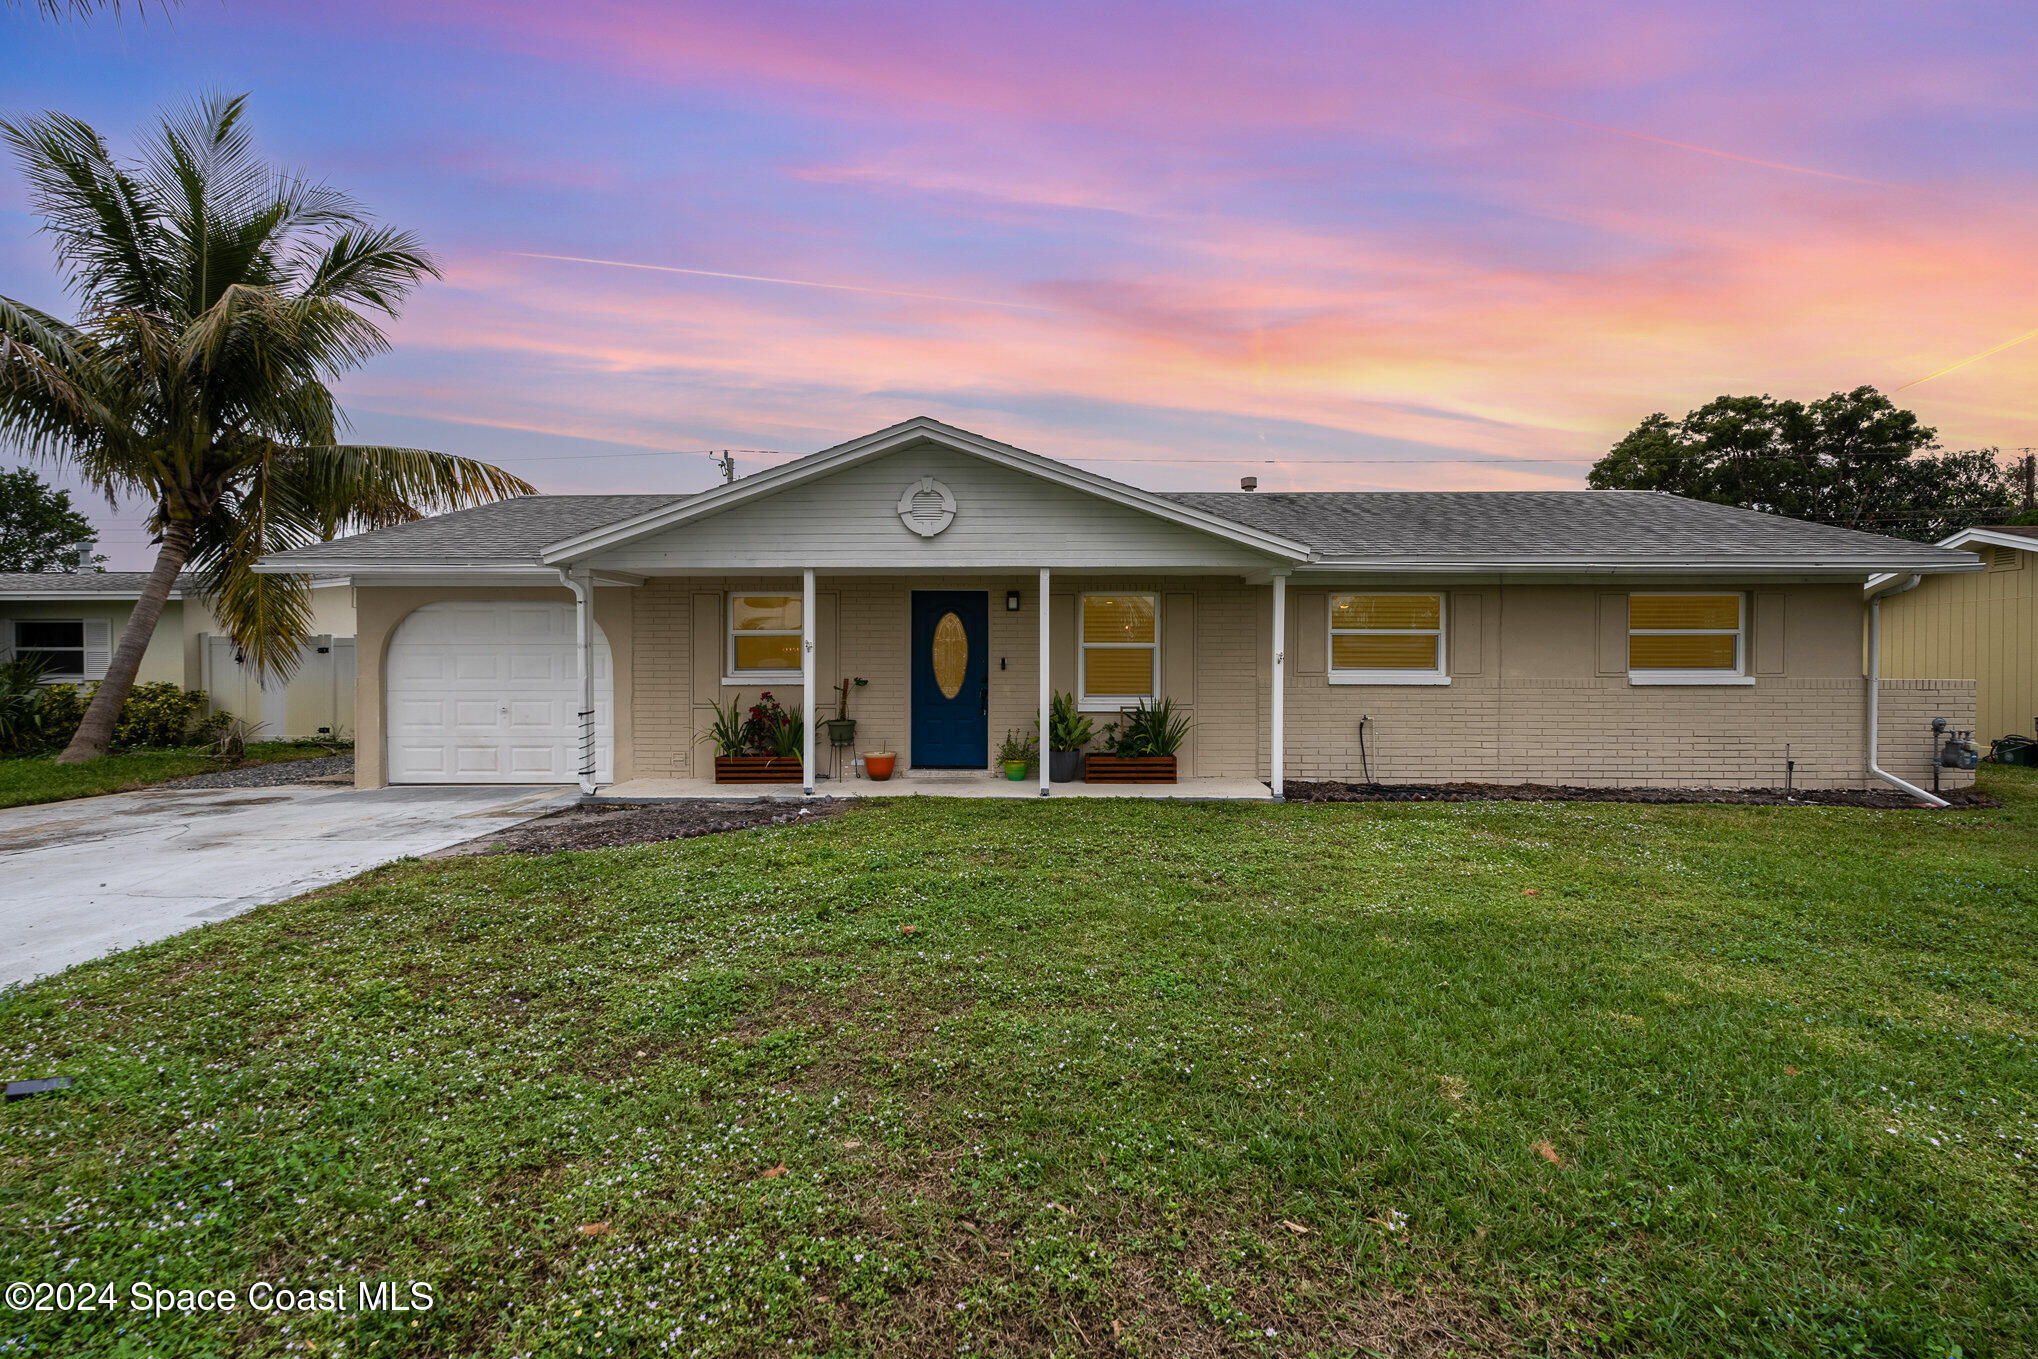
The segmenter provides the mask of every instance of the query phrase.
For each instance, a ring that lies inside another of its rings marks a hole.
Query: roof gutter
[[[1871,594],[1868,603],[1869,611],[1867,677],[1867,769],[1870,774],[1936,807],[1948,807],[1948,801],[1914,786],[1882,769],[1877,762],[1879,729],[1880,607],[1883,598],[1906,592],[1917,587],[1923,578],[1920,574],[1912,574],[1902,585]]]

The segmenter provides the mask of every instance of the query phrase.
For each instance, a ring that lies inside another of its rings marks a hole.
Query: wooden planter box
[[[1177,758],[1172,756],[1124,757],[1096,754],[1086,756],[1083,779],[1090,783],[1160,783],[1171,784],[1177,782]]]
[[[751,755],[729,756],[717,755],[715,759],[715,783],[803,783],[803,762],[797,757],[783,757],[772,755]]]

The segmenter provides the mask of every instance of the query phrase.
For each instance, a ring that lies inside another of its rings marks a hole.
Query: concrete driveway
[[[125,947],[156,940],[339,880],[400,857],[441,849],[571,803],[576,790],[556,787],[405,787],[370,791],[298,785],[261,788],[156,789],[0,811],[0,986],[44,975]]]

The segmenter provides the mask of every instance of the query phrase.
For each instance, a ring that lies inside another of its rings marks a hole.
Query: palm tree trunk
[[[188,556],[194,539],[194,527],[177,521],[166,528],[157,561],[133,609],[104,676],[84,714],[80,726],[56,762],[61,765],[83,763],[107,753],[119,712],[133,687],[141,660],[158,623],[165,603]]]

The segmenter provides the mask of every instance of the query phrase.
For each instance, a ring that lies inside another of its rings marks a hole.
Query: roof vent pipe
[[[1256,490],[1258,483],[1257,477],[1253,476],[1245,476],[1240,478],[1240,487],[1242,491],[1251,492]]]
[[[1879,654],[1880,634],[1880,605],[1884,596],[1904,593],[1920,585],[1923,576],[1914,573],[1901,586],[1879,592],[1870,598],[1867,652],[1867,769],[1870,774],[1936,807],[1950,806],[1949,802],[1923,790],[1881,769],[1877,763],[1880,666]]]

